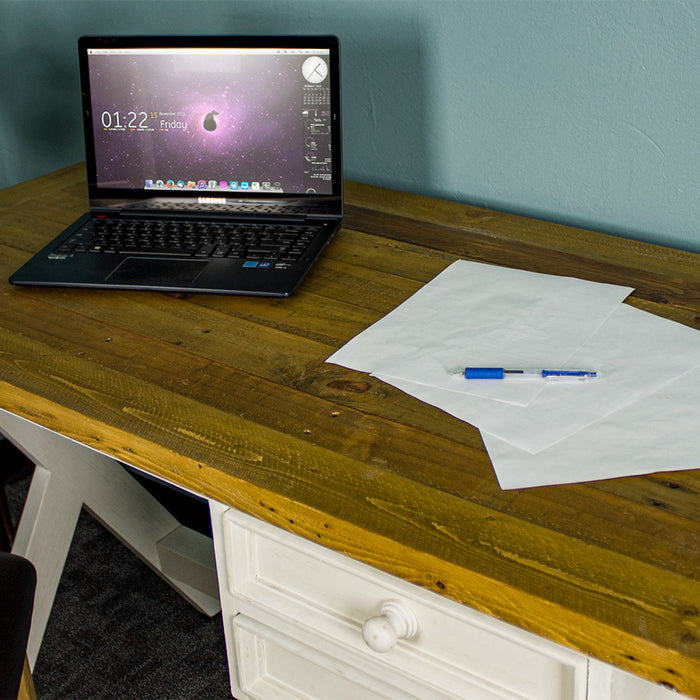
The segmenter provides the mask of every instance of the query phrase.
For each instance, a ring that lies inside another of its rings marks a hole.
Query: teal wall
[[[341,37],[343,56],[345,174],[352,179],[538,217],[700,252],[700,1],[694,0],[154,0],[0,0],[0,185],[5,186],[83,159],[76,52],[76,37],[84,33],[333,33]]]

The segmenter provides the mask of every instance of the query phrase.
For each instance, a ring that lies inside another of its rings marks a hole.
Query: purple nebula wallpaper
[[[292,193],[330,193],[330,125],[327,77],[305,78],[303,67],[308,55],[199,50],[169,51],[144,50],[140,52],[94,53],[89,58],[90,85],[98,186],[134,189],[262,190]],[[322,67],[327,58],[313,57]]]

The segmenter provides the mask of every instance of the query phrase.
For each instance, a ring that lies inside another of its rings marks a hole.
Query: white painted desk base
[[[239,700],[322,699],[346,695],[353,699],[428,697],[463,699],[466,686],[472,699],[542,700],[541,691],[553,700],[674,700],[682,697],[620,670],[558,646],[393,577],[209,500],[222,606],[207,572],[215,572],[210,541],[183,527],[112,458],[0,409],[0,431],[37,464],[12,551],[31,559],[38,571],[38,587],[27,654],[34,666],[80,511],[83,506],[196,607],[210,616],[222,609],[232,691]],[[382,598],[358,602],[358,589],[386,592],[391,600],[402,599],[422,613],[417,633],[386,654],[367,651],[361,639],[361,626],[350,611],[359,607],[381,611]],[[491,670],[462,668],[461,650],[474,645],[474,634],[490,636],[497,664],[487,663]],[[530,661],[539,659],[555,675],[546,682],[523,675],[519,683],[513,669],[524,665],[518,647]],[[432,650],[425,642],[436,643],[428,632],[433,616],[458,620]],[[311,564],[320,587],[316,592],[294,587],[294,581]],[[274,581],[266,581],[258,567],[267,555],[275,565]],[[420,686],[413,687],[416,664]]]
[[[202,568],[208,567],[214,578],[215,573],[211,540],[185,528],[144,488],[113,459],[4,410],[0,409],[0,432],[22,450],[36,465],[34,475],[13,545],[13,551],[31,560],[37,570],[37,588],[27,654],[32,669],[36,660],[80,512],[83,505],[107,528],[199,610],[211,616],[220,610],[215,579],[213,587],[205,583],[200,591],[194,587],[202,578]],[[186,563],[194,558],[195,578],[187,570]],[[180,542],[185,544],[185,552],[180,556],[173,552]],[[199,553],[192,554],[192,542],[201,544]]]
[[[239,700],[376,700],[383,697],[401,700],[673,700],[682,696],[500,621],[215,502],[210,503],[232,693]],[[369,620],[375,621],[379,615],[393,617],[412,619],[406,628],[399,622],[381,649],[365,639]]]

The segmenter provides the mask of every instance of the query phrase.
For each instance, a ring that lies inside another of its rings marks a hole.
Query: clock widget
[[[308,82],[316,84],[322,82],[328,76],[328,67],[325,60],[317,56],[311,56],[305,60],[302,66],[302,73],[304,77]]]

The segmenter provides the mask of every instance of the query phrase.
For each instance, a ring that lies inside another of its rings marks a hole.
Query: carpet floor
[[[209,618],[195,610],[85,510],[80,517],[33,674],[38,700],[119,700],[123,699],[156,700],[215,700],[231,698],[229,684],[221,615]],[[11,511],[17,523],[31,479],[26,477],[5,486]]]

